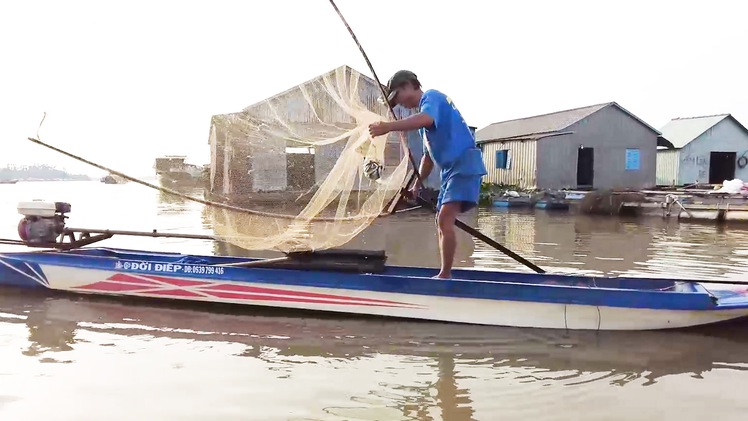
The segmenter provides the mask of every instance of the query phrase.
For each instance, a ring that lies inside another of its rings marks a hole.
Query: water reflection
[[[631,263],[647,261],[650,257],[650,250],[648,246],[653,241],[654,233],[649,229],[638,229],[636,223],[612,218],[577,216],[546,212],[507,212],[485,211],[480,214],[478,229],[502,241],[509,247],[540,265],[548,267],[558,272],[585,272],[591,274],[607,274],[618,273],[630,269]],[[509,268],[514,269],[518,264],[482,243],[476,243],[477,265],[486,267]]]
[[[748,268],[748,231],[705,224],[681,223],[654,218],[631,220],[539,211],[521,212],[483,209],[461,218],[469,224],[552,272],[571,272],[601,275],[656,276],[675,276],[700,279],[718,278],[743,279]],[[73,204],[70,226],[116,229],[173,231],[200,234],[214,234],[212,227],[214,222],[201,204],[151,190],[137,184],[111,185],[95,182],[45,183],[41,182],[8,186],[7,193],[0,198],[0,216],[7,222],[0,227],[0,237],[16,238],[16,202],[35,198],[67,201]],[[439,260],[433,215],[425,211],[415,211],[381,218],[343,247],[386,250],[389,264],[438,268]],[[116,237],[106,242],[106,246],[154,250],[225,254],[241,256],[272,257],[279,255],[273,252],[248,251],[232,245],[201,241]],[[525,267],[492,248],[460,231],[456,261],[457,267],[476,267],[527,272]],[[202,196],[202,189],[183,189],[186,194]]]
[[[423,211],[415,211],[409,213],[384,217],[377,220],[357,236],[340,248],[345,249],[378,250],[386,250],[388,264],[407,266],[438,267],[439,259],[437,237],[433,214]],[[472,257],[475,247],[474,243],[470,236],[460,231],[458,235],[458,246],[455,257],[455,265],[462,267],[473,267],[475,263]],[[250,257],[278,257],[278,252],[254,250],[246,250],[229,243],[217,243],[214,248],[214,254]],[[477,214],[473,213],[461,218],[467,223],[474,226]],[[210,216],[205,216],[206,220],[210,222]]]
[[[41,356],[46,353],[52,354],[58,352],[71,351],[75,342],[75,331],[78,326],[77,320],[64,320],[49,318],[46,311],[37,311],[37,308],[31,308],[26,314],[26,322],[29,332],[28,341],[30,342],[28,348],[21,352],[25,355],[34,357]],[[46,361],[56,361],[53,359],[46,359]],[[23,306],[29,308],[28,303]],[[4,305],[0,308],[7,309]],[[48,306],[42,305],[43,309]]]
[[[724,230],[710,225],[681,223],[654,218],[631,220],[547,212],[506,212],[489,210],[463,216],[464,221],[552,273],[582,273],[600,276],[677,277],[692,279],[708,279],[721,278],[745,280],[744,274],[748,269],[748,230]],[[389,264],[411,266],[438,267],[439,259],[433,215],[423,210],[379,218],[375,223],[342,248],[386,250]],[[500,252],[460,231],[455,266],[486,268],[515,271],[529,270]],[[278,253],[249,251],[227,244],[215,245],[214,252],[220,254],[260,257],[276,257]]]
[[[194,209],[199,209],[203,207],[201,204],[186,199],[186,198],[159,190],[157,191],[158,197],[158,215],[164,215],[172,213],[184,213]],[[182,186],[178,184],[169,187],[169,188],[184,195],[202,199],[203,193],[203,189],[192,186]]]
[[[89,298],[48,297],[9,291],[0,297],[0,324],[24,324],[29,332],[29,347],[20,351],[23,355],[47,361],[75,362],[80,336],[87,337],[96,346],[115,346],[123,340],[111,340],[112,335],[136,341],[167,339],[210,344],[230,356],[255,359],[266,363],[265,376],[299,380],[301,365],[314,364],[333,370],[350,371],[350,377],[367,366],[377,374],[379,386],[367,392],[356,389],[344,405],[324,405],[325,411],[347,419],[369,419],[368,412],[401,414],[390,419],[432,419],[465,420],[476,419],[476,408],[487,403],[480,400],[488,391],[518,385],[526,389],[592,384],[617,386],[654,385],[664,377],[683,375],[697,379],[714,370],[744,371],[748,369],[748,357],[743,351],[748,343],[748,325],[735,324],[690,331],[593,333],[513,329],[414,322],[398,322],[397,329],[383,320],[325,318],[237,313],[235,307],[211,306],[209,312],[179,307],[152,306],[138,301],[119,302]],[[106,333],[108,340],[101,342],[91,333]]]
[[[682,277],[692,279],[726,278],[733,279],[745,279],[744,274],[748,266],[748,230],[726,230],[713,225],[684,223],[653,218],[645,218],[632,220],[536,211],[525,212],[482,210],[478,218],[478,228],[537,264],[554,272],[579,273],[616,276]],[[475,241],[475,266],[496,268],[504,270],[528,270],[509,258],[479,241]]]
[[[158,200],[160,204],[165,205],[182,205],[189,201],[180,196],[162,191],[158,191]],[[181,189],[173,188],[171,189],[179,193],[184,194],[191,196],[197,196],[197,193],[202,193],[202,190],[192,189]]]

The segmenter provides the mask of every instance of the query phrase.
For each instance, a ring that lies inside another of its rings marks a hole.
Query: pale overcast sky
[[[50,143],[135,175],[150,174],[155,155],[184,154],[200,165],[209,161],[208,134],[210,115],[233,112],[345,63],[369,75],[363,58],[327,0],[152,1],[42,1],[3,1],[0,7],[0,163],[48,163],[95,175],[98,171],[23,140],[34,134],[43,112],[48,114],[41,136]],[[748,25],[744,24],[748,9],[744,1],[631,1],[533,0],[513,1],[337,0],[339,6],[363,44],[382,80],[401,67],[415,71],[426,87],[440,89],[452,97],[470,124],[480,127],[499,121],[614,100],[658,129],[672,117],[730,113],[748,126]]]

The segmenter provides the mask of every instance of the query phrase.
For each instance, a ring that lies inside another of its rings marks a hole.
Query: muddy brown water
[[[733,323],[714,327],[664,332],[580,332],[471,326],[269,311],[222,306],[177,304],[38,293],[0,288],[0,420],[441,420],[627,420],[696,419],[744,420],[748,409],[742,388],[748,386],[748,323]],[[570,217],[565,213],[481,211],[464,219],[519,253],[552,272],[742,280],[747,278],[748,231],[702,224],[679,224],[654,218],[631,221],[609,218]],[[0,186],[0,237],[16,237],[16,201],[37,198],[72,202],[71,227],[153,230],[211,234],[210,221],[199,204],[176,200],[136,185],[107,185],[95,182],[22,183]],[[417,212],[380,220],[349,246],[387,250],[390,263],[437,267],[433,217]],[[114,238],[103,246],[171,251],[263,255],[212,242],[164,239]],[[514,270],[526,270],[494,250],[460,236],[459,266]],[[1,251],[19,250],[5,245]]]

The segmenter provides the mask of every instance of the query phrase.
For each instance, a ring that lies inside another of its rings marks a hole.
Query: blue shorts
[[[461,202],[461,212],[466,212],[477,206],[479,200],[482,175],[453,175],[442,181],[441,188],[438,198],[437,206],[437,210],[441,209],[443,203]]]

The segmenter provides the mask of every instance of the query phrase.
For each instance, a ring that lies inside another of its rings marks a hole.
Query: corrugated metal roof
[[[615,106],[635,119],[659,135],[661,133],[615,102],[609,102],[584,107],[524,118],[494,123],[476,132],[477,143],[500,140],[535,140],[553,135],[558,135],[562,130],[600,110],[609,106]]]
[[[729,114],[721,114],[717,115],[695,117],[683,118],[675,118],[665,125],[661,130],[663,137],[670,141],[675,148],[681,148],[697,138],[724,119],[730,116]]]
[[[553,133],[563,129],[611,104],[612,103],[605,103],[579,108],[540,115],[518,119],[494,123],[476,132],[476,140],[479,142],[515,138],[538,139],[540,135]]]

